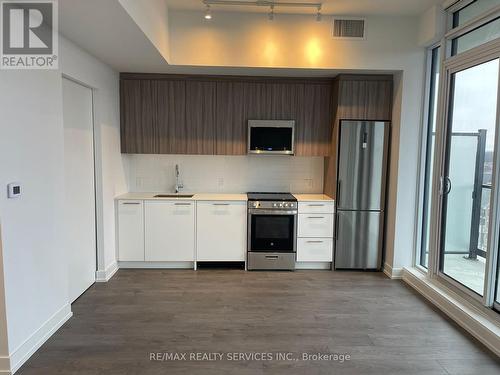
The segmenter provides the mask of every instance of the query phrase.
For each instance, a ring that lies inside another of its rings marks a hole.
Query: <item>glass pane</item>
[[[427,130],[426,139],[426,144],[425,167],[423,201],[422,231],[421,248],[420,265],[426,268],[428,267],[429,244],[430,226],[431,195],[432,189],[432,175],[434,155],[434,150],[437,110],[437,106],[439,79],[440,55],[440,46],[431,51],[431,65],[429,101]]]
[[[463,52],[500,37],[500,17],[470,32],[452,40],[452,56]]]
[[[493,155],[495,147],[495,129],[496,125],[499,58],[454,74],[452,76],[450,112],[450,121],[448,132],[446,161],[447,181],[445,188],[442,229],[443,233],[440,268],[444,273],[480,295],[483,294],[486,254],[488,250],[488,222],[490,215],[491,182],[493,167]]]
[[[453,13],[453,28],[460,26],[472,19],[493,8],[500,5],[500,0],[476,0],[467,6],[458,11]]]

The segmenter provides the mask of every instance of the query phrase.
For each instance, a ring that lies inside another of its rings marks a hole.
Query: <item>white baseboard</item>
[[[5,356],[0,362],[2,364],[2,368],[0,368],[0,373],[9,373],[14,374],[57,330],[72,316],[71,306],[70,304],[66,304],[51,317],[36,331],[12,352],[6,360]],[[10,368],[4,368],[5,364],[10,365]]]
[[[133,262],[125,261],[121,261],[117,263],[119,268],[132,268],[147,269],[145,268],[152,269],[194,269],[196,263],[192,262],[159,262],[137,261],[131,261]]]
[[[391,279],[402,279],[403,277],[403,268],[394,268],[387,263],[384,263],[383,269],[383,273]]]
[[[96,282],[105,282],[109,281],[114,274],[118,271],[118,264],[116,261],[111,264],[104,270],[98,270],[96,273]]]
[[[308,270],[306,269],[315,270],[330,270],[331,268],[331,262],[296,262],[295,267],[298,270]]]
[[[437,281],[431,279],[418,270],[409,268],[405,268],[403,274],[403,281],[413,288],[442,311],[464,329],[500,357],[500,326],[484,313],[472,304]]]

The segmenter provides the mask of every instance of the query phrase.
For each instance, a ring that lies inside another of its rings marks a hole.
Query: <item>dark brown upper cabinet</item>
[[[331,141],[333,115],[331,95],[332,89],[331,85],[319,84],[305,85],[303,91],[300,96],[300,105],[298,108],[298,116],[299,122],[296,130],[298,139],[302,140],[296,144],[296,155],[302,155],[323,156],[328,155]]]
[[[186,93],[185,97],[186,107],[186,120],[185,124],[187,148],[187,154],[215,154],[216,146],[216,82],[194,81],[186,81]]]
[[[341,75],[336,79],[338,82],[338,101],[337,116],[338,120],[344,119],[390,121],[392,117],[393,89],[393,81],[392,76],[382,75],[370,76],[363,76]]]
[[[188,133],[186,125],[186,82],[182,81],[159,80],[151,82],[155,82],[157,95],[156,109],[155,110],[156,114],[155,118],[158,130],[158,152],[164,154],[177,153],[183,154],[188,152]]]
[[[296,156],[328,156],[330,151],[333,115],[332,110],[332,79],[308,79],[261,77],[232,77],[188,76],[153,74],[125,74],[121,75],[121,148],[123,153],[203,154],[236,155],[244,155],[247,151],[247,134],[248,120],[295,120],[296,124],[295,138]]]
[[[324,193],[332,197],[336,197],[337,154],[338,150],[339,128],[340,120],[392,121],[393,87],[393,77],[390,75],[341,75],[335,78],[332,88],[332,118],[333,130],[331,134],[331,143],[329,147],[329,155],[325,158],[324,187]]]
[[[246,127],[241,125],[245,122],[248,115],[248,102],[246,94],[246,85],[242,82],[226,81],[216,82],[216,131],[215,129],[216,154],[221,155],[243,155],[247,153],[246,144]]]
[[[120,102],[121,112],[121,148],[122,152],[133,153],[159,153],[158,142],[158,131],[155,119],[157,112],[157,96],[154,81],[146,80],[132,80],[121,82],[120,90],[121,94]]]

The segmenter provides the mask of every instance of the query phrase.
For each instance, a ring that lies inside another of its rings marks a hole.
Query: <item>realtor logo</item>
[[[37,1],[39,0],[23,1],[0,1],[1,7],[0,13],[1,27],[0,68],[5,69],[58,69],[57,1],[53,0]]]

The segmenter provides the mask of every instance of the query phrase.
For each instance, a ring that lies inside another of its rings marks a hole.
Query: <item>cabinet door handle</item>
[[[174,203],[174,205],[179,206],[189,206],[192,204],[190,203]]]
[[[316,241],[310,240],[312,241],[307,241],[307,243],[323,243],[323,241]]]
[[[266,259],[270,259],[275,260],[279,259],[279,256],[265,256]]]
[[[229,206],[229,203],[213,203],[214,206]]]
[[[123,205],[139,205],[142,203],[138,202],[122,202]]]
[[[317,216],[309,216],[308,219],[324,219],[324,218],[322,215],[321,217]]]
[[[308,206],[313,207],[322,207],[325,205],[323,204],[308,204]]]

